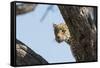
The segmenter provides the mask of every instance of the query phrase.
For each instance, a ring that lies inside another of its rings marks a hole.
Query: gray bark
[[[63,17],[68,27],[71,34],[71,39],[69,41],[71,42],[69,43],[74,57],[75,57],[76,61],[77,62],[92,61],[96,61],[97,59],[97,41],[96,38],[97,40],[97,35],[96,24],[95,26],[96,21],[95,21],[91,18],[91,13],[90,15],[91,10],[89,9],[94,9],[90,7],[86,7],[72,6],[59,6],[58,4],[58,6]],[[96,20],[96,16],[97,15],[93,15],[95,19]],[[95,6],[94,8],[96,9]],[[96,13],[96,10],[95,11]]]

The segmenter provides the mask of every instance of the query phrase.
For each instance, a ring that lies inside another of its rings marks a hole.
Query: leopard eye
[[[62,30],[62,32],[65,32],[65,30]]]

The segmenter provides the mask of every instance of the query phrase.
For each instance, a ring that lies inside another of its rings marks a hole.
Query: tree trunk
[[[94,12],[93,8],[91,7],[87,7],[71,6],[59,6],[58,4],[58,6],[63,17],[69,29],[71,35],[70,44],[69,42],[74,58],[75,56],[76,62],[92,61],[96,61],[97,59],[97,46],[96,42],[97,44],[96,38],[97,40],[97,36],[96,33],[97,35],[96,24],[95,26],[96,22],[97,21],[94,21],[95,18],[96,20],[96,14],[92,16],[94,16],[94,19],[92,19],[91,14],[89,13]],[[95,9],[97,8],[95,7],[94,7]]]

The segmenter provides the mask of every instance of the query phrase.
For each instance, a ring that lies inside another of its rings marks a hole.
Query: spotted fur
[[[68,42],[71,36],[67,25],[65,23],[61,23],[59,24],[53,24],[54,29],[55,39],[58,43],[65,41],[67,41]]]

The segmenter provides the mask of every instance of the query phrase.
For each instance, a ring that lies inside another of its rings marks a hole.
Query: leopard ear
[[[56,27],[56,24],[53,24],[53,27]]]

